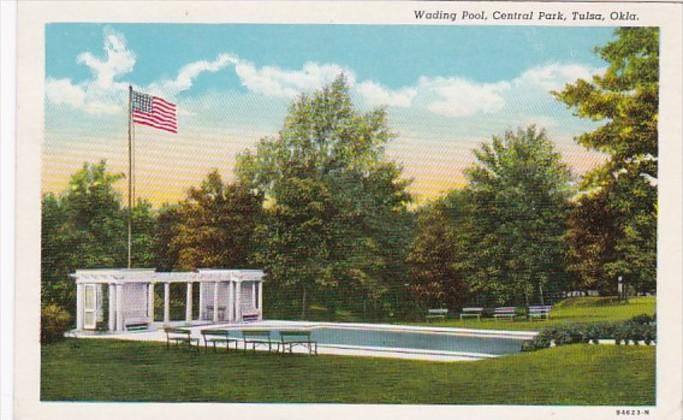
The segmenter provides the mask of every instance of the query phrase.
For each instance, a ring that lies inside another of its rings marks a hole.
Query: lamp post
[[[619,301],[623,300],[624,302],[628,303],[628,295],[626,286],[626,282],[624,280],[623,276],[618,276],[618,291]]]

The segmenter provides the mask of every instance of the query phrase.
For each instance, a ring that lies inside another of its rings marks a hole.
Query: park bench
[[[465,318],[476,318],[480,320],[484,309],[483,307],[467,307],[462,309],[460,316],[461,321]]]
[[[496,307],[493,314],[494,319],[505,319],[514,320],[514,319],[517,315],[516,311],[516,307]]]
[[[239,339],[230,336],[230,330],[212,329],[202,329],[201,332],[204,342],[205,346],[205,350],[208,350],[208,344],[212,344],[215,352],[216,350],[216,343],[225,343],[226,347],[226,351],[228,351],[230,347],[230,343],[235,343],[235,350],[238,346]]]
[[[448,309],[428,309],[428,312],[426,316],[426,320],[429,321],[437,319],[445,320],[447,316],[448,312]]]
[[[278,342],[278,353],[281,345],[283,353],[289,348],[289,352],[292,353],[292,348],[297,345],[308,348],[309,355],[313,354],[318,355],[318,347],[317,342],[311,340],[311,331],[295,330],[282,330],[279,332],[280,336],[280,342]]]
[[[535,306],[528,306],[527,318],[530,320],[537,319],[549,319],[550,313],[553,306],[547,305],[539,305]]]
[[[244,344],[244,350],[246,351],[249,344],[253,345],[251,349],[255,351],[257,345],[267,345],[269,353],[272,349],[273,342],[271,339],[269,330],[241,330],[242,335]]]
[[[182,344],[187,344],[188,348],[192,348],[192,344],[196,342],[196,347],[199,352],[199,338],[191,338],[191,331],[186,329],[168,327],[164,327],[164,332],[166,333],[167,345],[167,350],[172,342],[179,346]]]
[[[134,317],[130,318],[127,318],[123,320],[124,327],[126,331],[144,330],[148,329],[151,322],[150,318],[146,317]]]
[[[259,312],[258,310],[254,310],[252,311],[242,311],[242,320],[245,321],[253,321],[258,320],[259,316]]]

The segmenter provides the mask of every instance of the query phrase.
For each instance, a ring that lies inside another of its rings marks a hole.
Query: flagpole
[[[131,262],[132,250],[131,252],[132,244],[132,134],[132,86],[129,85],[128,122],[128,148],[129,160],[128,183],[128,249],[127,266],[129,269],[132,267]]]

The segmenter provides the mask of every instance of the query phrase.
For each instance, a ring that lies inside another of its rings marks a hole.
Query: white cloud
[[[215,60],[211,61],[204,60],[193,62],[184,66],[180,69],[176,78],[172,80],[166,80],[159,83],[155,83],[149,86],[148,90],[161,95],[168,95],[173,96],[180,92],[187,90],[191,88],[195,80],[201,73],[206,72],[214,73],[223,69],[231,65],[237,64],[240,60],[238,56],[223,53],[219,55]]]
[[[57,79],[47,78],[46,83],[46,96],[48,101],[54,104],[66,104],[92,114],[112,114],[124,111],[127,98],[127,90],[129,83],[119,79],[133,70],[136,62],[136,55],[127,48],[125,39],[123,35],[107,28],[104,33],[104,58],[99,58],[90,52],[84,52],[78,55],[77,62],[86,66],[91,70],[92,78],[76,84],[70,79]],[[190,63],[182,67],[175,78],[171,80],[162,80],[143,87],[136,86],[134,88],[173,99],[180,92],[190,89],[198,76],[204,72],[216,72],[239,62],[239,58],[230,54],[222,54],[212,61],[203,60]],[[184,115],[191,114],[179,107],[178,112]]]
[[[365,81],[357,85],[356,90],[368,106],[389,106],[406,108],[411,106],[414,98],[417,94],[417,89],[412,87],[408,87],[395,90],[391,90],[373,81]]]
[[[522,97],[529,98],[529,95],[547,97],[548,91],[561,88],[565,84],[580,78],[589,79],[595,74],[605,70],[577,64],[563,64],[553,63],[547,65],[534,67],[511,79],[490,83],[480,83],[460,77],[420,77],[414,85],[402,87],[394,90],[387,88],[376,82],[368,80],[358,84],[356,90],[367,106],[386,105],[392,107],[408,107],[423,108],[436,115],[454,118],[459,118],[498,113]],[[555,125],[556,121],[537,115],[532,118],[541,120],[549,126]]]
[[[580,79],[590,80],[593,74],[599,73],[605,70],[577,64],[566,64],[552,63],[546,65],[532,68],[526,71],[511,82],[518,87],[529,87],[541,89],[545,91],[560,89],[567,83]]]
[[[133,86],[137,89],[168,98],[172,100],[180,93],[191,89],[198,77],[205,72],[215,73],[232,66],[242,85],[252,92],[269,97],[292,98],[303,92],[311,92],[331,82],[341,73],[345,75],[350,86],[355,85],[355,76],[352,70],[336,64],[305,63],[301,69],[290,70],[272,66],[258,66],[231,53],[221,53],[213,60],[202,60],[189,63],[180,68],[175,78],[157,81],[145,86]],[[84,52],[78,55],[77,62],[88,67],[92,74],[92,78],[76,84],[70,79],[57,79],[47,78],[46,83],[46,95],[49,102],[55,104],[66,104],[93,114],[122,112],[125,108],[128,83],[120,78],[133,71],[136,61],[136,55],[127,48],[125,38],[120,33],[107,29],[104,34],[104,58],[99,58],[90,52]],[[179,107],[179,113],[189,114]]]
[[[580,78],[589,79],[595,74],[605,70],[577,64],[564,64],[552,63],[547,65],[534,67],[511,79],[490,83],[482,83],[459,77],[420,77],[414,85],[391,90],[373,81],[362,81],[355,89],[367,106],[387,105],[393,107],[410,107],[421,108],[437,115],[453,118],[461,118],[499,113],[509,106],[516,107],[520,97],[526,101],[533,97],[547,98],[549,90],[560,89],[565,84]],[[533,119],[550,127],[558,123],[554,120],[534,114]]]
[[[182,66],[175,77],[156,81],[146,86],[135,86],[135,88],[174,100],[179,93],[190,90],[203,73],[212,73],[232,69],[244,87],[252,94],[258,94],[268,98],[291,99],[302,93],[309,93],[331,82],[340,74],[344,73],[352,91],[360,100],[360,104],[367,107],[384,106],[425,111],[442,117],[459,118],[519,111],[522,104],[537,122],[543,120],[543,109],[537,105],[548,98],[548,91],[561,88],[564,84],[580,78],[589,79],[594,74],[603,70],[582,65],[553,63],[528,69],[514,78],[491,83],[483,83],[456,76],[432,77],[420,76],[414,84],[392,89],[374,80],[357,81],[353,69],[334,63],[307,62],[297,69],[287,69],[275,66],[259,66],[234,54],[222,52],[212,60],[199,60]],[[46,79],[46,98],[51,103],[68,105],[94,114],[125,112],[128,82],[122,79],[133,70],[136,62],[136,54],[127,48],[126,41],[122,34],[109,29],[104,31],[103,56],[99,57],[88,51],[78,55],[77,62],[88,67],[93,77],[75,84],[71,79]],[[193,115],[179,107],[179,114]],[[558,122],[547,120],[545,125],[553,125]]]
[[[334,64],[321,64],[313,62],[306,62],[300,70],[287,70],[272,66],[265,66],[258,68],[250,62],[242,60],[234,66],[236,73],[243,85],[249,90],[266,96],[292,98],[303,92],[308,92],[318,89],[334,80],[339,74],[344,73],[350,86],[355,85],[355,75],[350,69]]]
[[[90,85],[99,89],[106,90],[110,89],[117,84],[124,85],[124,89],[126,84],[115,82],[115,79],[132,71],[136,61],[135,53],[127,49],[125,39],[122,34],[106,28],[105,32],[104,43],[105,59],[101,60],[94,56],[89,52],[83,52],[78,57],[76,61],[89,67],[94,77]]]
[[[72,83],[69,79],[54,79],[48,78],[46,82],[46,96],[49,101],[55,104],[66,104],[77,108],[82,106],[85,101],[85,92],[81,87],[75,86]]]
[[[478,83],[459,78],[433,78],[421,77],[418,86],[419,91],[428,98],[432,98],[426,106],[428,110],[436,114],[448,117],[466,117],[481,113],[488,114],[497,112],[503,109],[505,102],[502,93],[510,89],[510,84],[506,82],[488,83]]]
[[[49,102],[56,104],[66,104],[93,114],[110,113],[120,112],[125,107],[127,83],[117,80],[122,76],[131,72],[135,64],[135,54],[126,48],[126,41],[122,34],[106,28],[104,35],[104,59],[99,59],[89,52],[82,52],[77,58],[77,62],[88,67],[93,77],[78,84],[69,79],[54,79],[48,78],[46,82],[46,95]]]

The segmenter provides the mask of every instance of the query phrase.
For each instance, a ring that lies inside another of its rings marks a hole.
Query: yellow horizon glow
[[[253,149],[260,136],[252,133],[237,136],[214,133],[208,134],[189,133],[184,136],[158,136],[147,132],[137,136],[135,147],[135,184],[136,198],[148,200],[155,208],[165,203],[177,203],[185,198],[187,190],[193,186],[198,186],[211,170],[217,169],[227,183],[234,180],[233,170],[237,154],[246,149]],[[418,205],[434,199],[456,188],[462,188],[468,183],[462,172],[476,161],[470,149],[473,142],[453,141],[418,141],[412,138],[399,138],[387,147],[387,157],[403,164],[403,178],[414,180],[407,189],[413,194]],[[60,142],[60,147],[47,147],[43,150],[42,193],[61,193],[67,189],[70,177],[81,168],[84,162],[93,163],[105,159],[110,172],[128,174],[127,138],[107,136],[95,136],[87,141]],[[604,156],[586,149],[574,143],[556,145],[565,161],[576,175],[580,175],[604,162]],[[127,200],[127,182],[122,179],[114,187]]]

